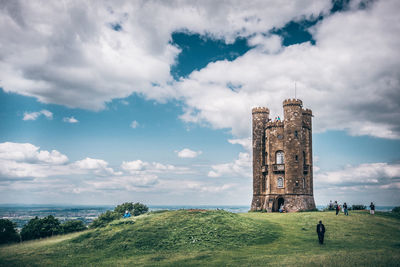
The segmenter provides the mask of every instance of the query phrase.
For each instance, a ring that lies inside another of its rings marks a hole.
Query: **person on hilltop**
[[[371,202],[370,207],[370,214],[373,215],[374,215],[375,208],[375,204],[374,206],[373,202]]]
[[[344,215],[348,216],[348,207],[346,202],[345,201],[343,205]]]
[[[337,203],[335,204],[336,208],[336,215],[338,215],[340,210],[340,205]]]
[[[332,200],[330,200],[329,205],[329,210],[333,210],[333,205]]]
[[[322,223],[322,221],[319,221],[319,225],[318,223],[317,226],[316,231],[318,235],[319,242],[322,246],[324,239],[325,228],[324,225]]]
[[[131,215],[128,210],[126,210],[124,216],[123,214],[123,218],[127,218],[131,217]]]

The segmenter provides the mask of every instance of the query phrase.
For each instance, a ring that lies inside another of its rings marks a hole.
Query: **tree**
[[[16,230],[16,224],[13,222],[7,219],[0,219],[0,244],[15,242],[18,242],[20,239],[19,235]]]
[[[61,233],[61,228],[60,223],[58,219],[51,215],[48,216],[43,218],[44,219],[39,219],[37,216],[29,221],[22,229],[21,232],[21,236],[22,240],[29,240],[34,239],[51,236]]]
[[[134,210],[133,215],[136,216],[149,212],[147,211],[149,210],[147,206],[141,203],[137,202],[138,203],[133,204],[133,208]]]
[[[132,212],[132,211],[134,208],[134,204],[131,202],[126,202],[122,204],[121,204],[116,207],[115,207],[114,211],[120,214],[121,216],[124,215],[125,211],[127,211]]]
[[[87,229],[83,222],[79,220],[69,220],[71,221],[67,221],[61,225],[62,231],[65,234],[79,231],[83,231],[83,230]]]

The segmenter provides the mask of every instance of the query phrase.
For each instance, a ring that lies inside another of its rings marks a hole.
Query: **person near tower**
[[[319,225],[318,223],[317,226],[316,231],[318,235],[319,243],[322,245],[324,241],[325,227],[322,223],[322,221],[319,221]]]

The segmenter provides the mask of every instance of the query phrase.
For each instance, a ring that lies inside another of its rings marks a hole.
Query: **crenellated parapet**
[[[312,110],[310,109],[303,109],[302,112],[303,116],[304,115],[312,116]]]
[[[302,107],[303,104],[301,100],[299,99],[287,99],[283,101],[283,107],[288,106],[298,106]]]
[[[252,110],[252,114],[261,113],[268,113],[269,115],[269,111],[270,112],[268,108],[264,107],[254,107]]]
[[[280,127],[284,127],[284,122],[282,121],[270,121],[266,124],[266,128],[271,128]]]

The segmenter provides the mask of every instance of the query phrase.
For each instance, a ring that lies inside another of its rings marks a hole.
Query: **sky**
[[[367,0],[337,1],[172,1],[30,1],[2,0],[0,7],[0,203],[114,205],[128,201],[137,201],[151,205],[250,205],[252,196],[251,107],[266,106],[271,110],[270,117],[283,116],[282,103],[284,99],[297,97],[302,100],[305,107],[313,110],[314,197],[317,205],[324,205],[331,200],[353,204],[400,205],[400,16],[400,2],[396,0],[374,1]]]

